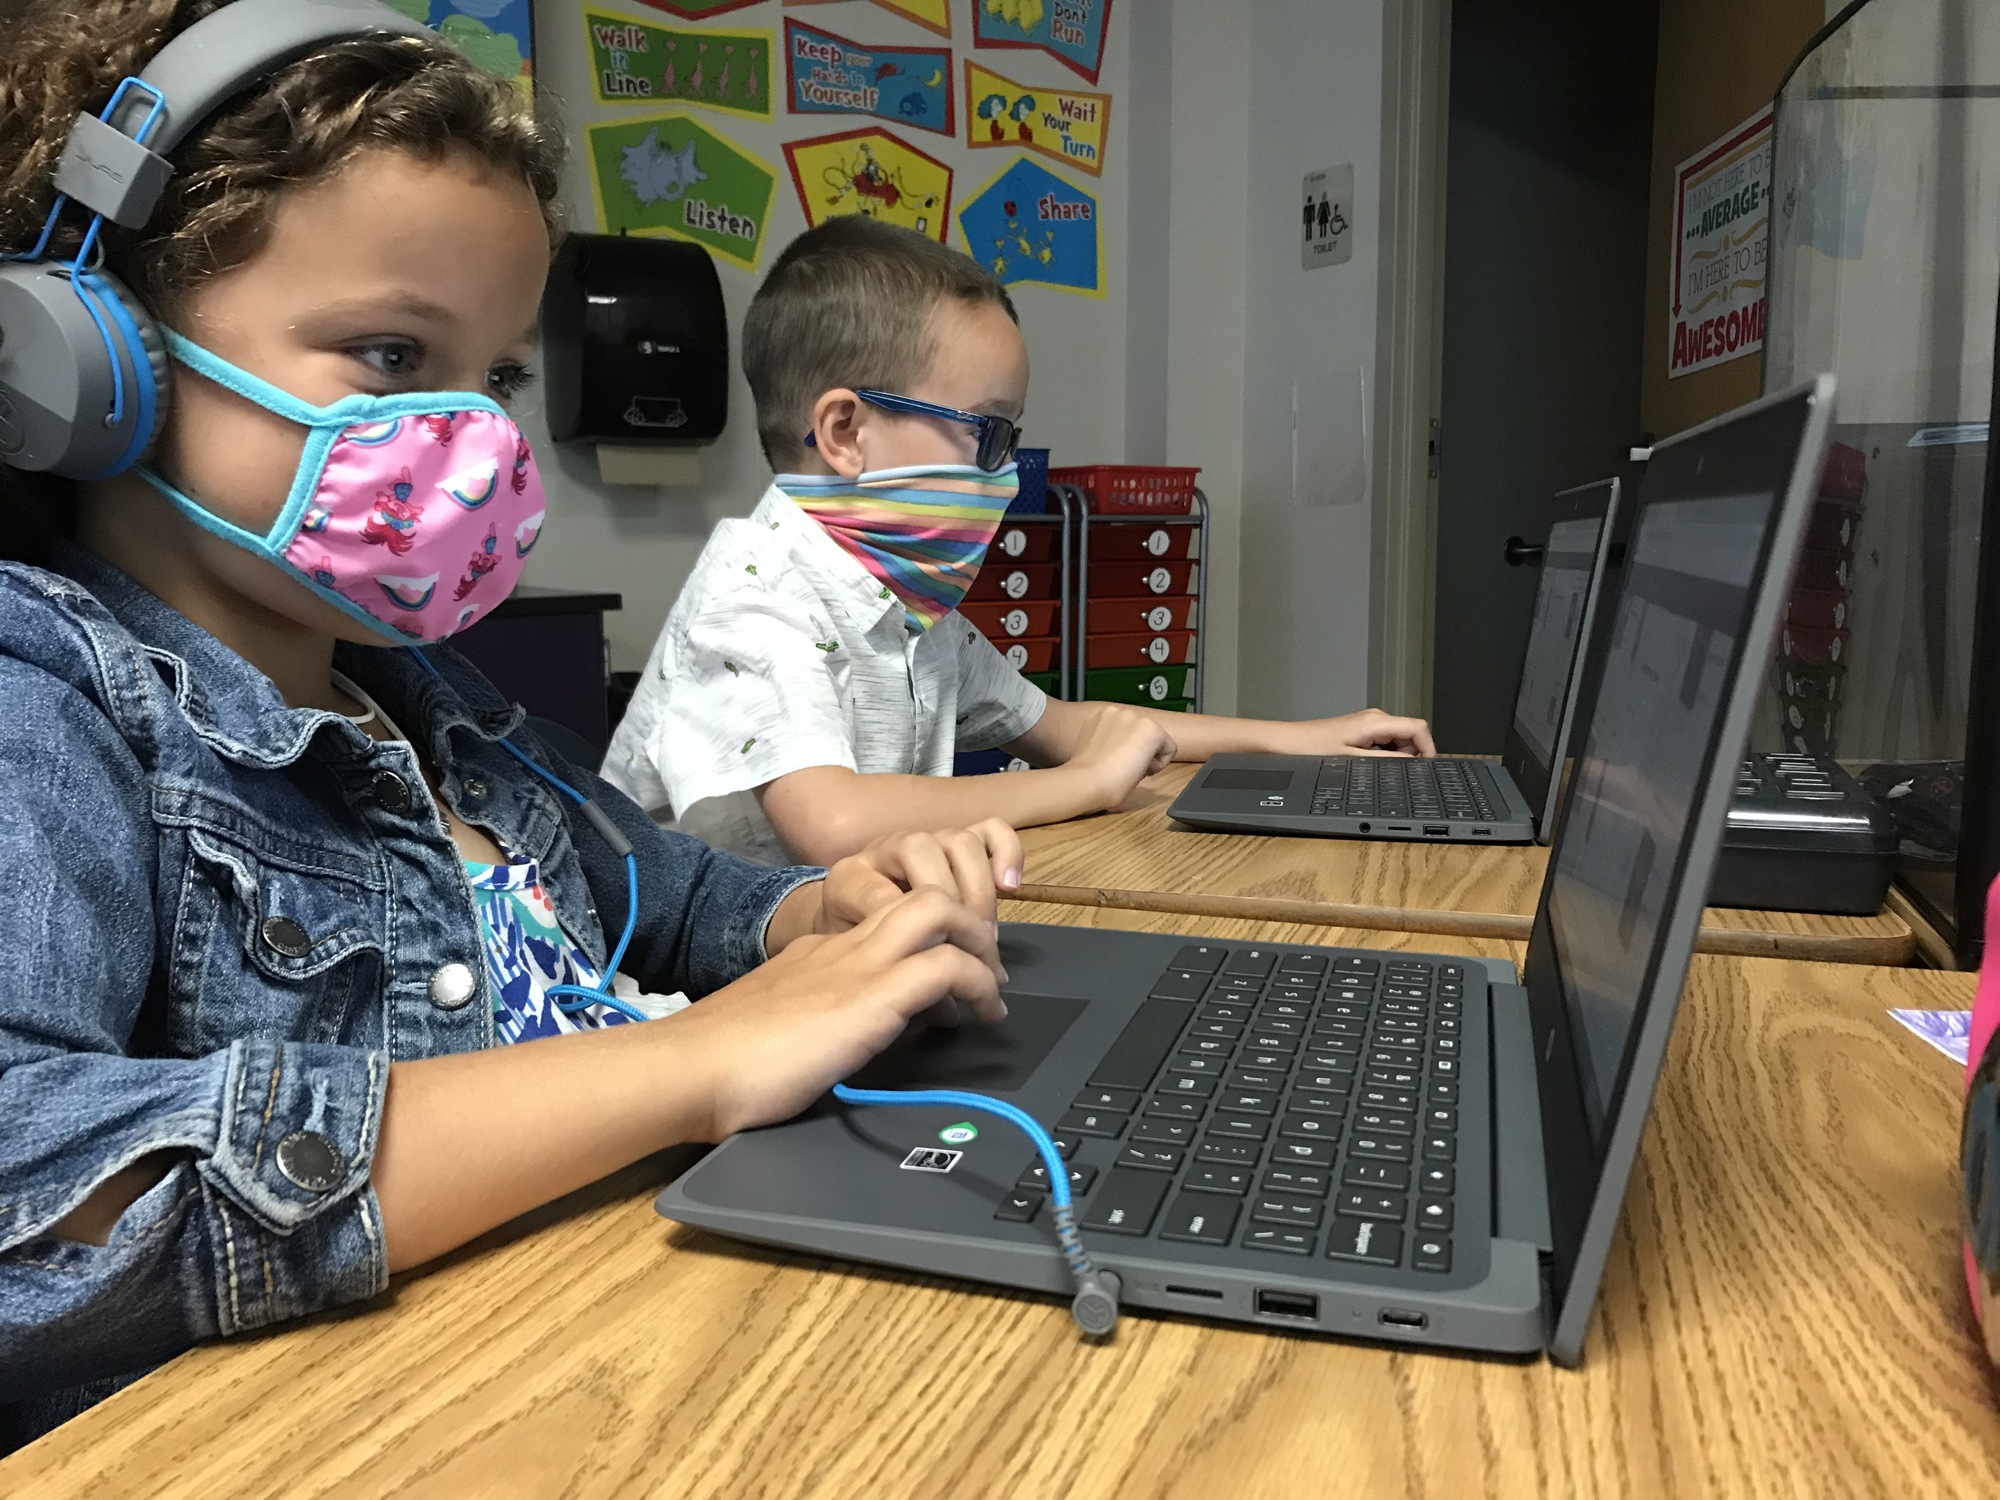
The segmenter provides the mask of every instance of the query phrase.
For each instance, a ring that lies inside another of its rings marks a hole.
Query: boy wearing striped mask
[[[920,234],[846,215],[800,235],[776,261],[746,315],[743,358],[774,483],[749,517],[719,524],[668,619],[606,759],[604,775],[650,811],[717,846],[771,862],[832,860],[891,830],[959,825],[995,815],[1020,828],[1117,807],[1151,771],[1224,751],[1433,753],[1426,725],[1373,711],[1297,725],[1047,699],[956,612],[1016,491],[1013,457],[1028,386],[1028,356],[1007,291],[971,259]],[[1013,775],[951,779],[954,752],[1003,747],[1037,768]]]

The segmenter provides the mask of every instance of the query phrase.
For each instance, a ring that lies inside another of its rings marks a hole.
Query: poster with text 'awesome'
[[[844,37],[788,19],[784,22],[788,109],[794,114],[843,114],[873,116],[915,128],[946,134],[953,131],[953,69],[949,48],[882,48],[863,46]]]
[[[1101,67],[1111,0],[972,0],[975,44],[980,47],[1031,48],[1049,53],[1093,84],[1097,81]]]
[[[887,131],[874,127],[787,143],[784,150],[805,217],[814,228],[833,216],[862,214],[947,241],[953,173],[947,165]]]
[[[587,152],[600,227],[607,233],[664,234],[695,241],[739,268],[757,268],[776,183],[775,170],[753,154],[685,113],[669,113],[594,125],[587,130]]]
[[[1675,176],[1669,350],[1671,378],[1744,357],[1763,347],[1772,165],[1772,108],[1767,106],[1707,149],[1679,165]]]
[[[1092,175],[1101,175],[1104,162],[1104,145],[1109,126],[1111,99],[1108,94],[1022,85],[969,59],[965,59],[966,143],[971,148],[1017,148],[1039,153]]]
[[[593,6],[582,11],[592,60],[593,89],[598,103],[689,103],[765,118],[772,116],[772,72],[773,34],[766,31],[699,31],[662,27]]]
[[[958,218],[967,253],[1006,285],[1033,283],[1091,296],[1105,295],[1098,203],[1094,196],[1026,157],[1021,157],[966,203]]]

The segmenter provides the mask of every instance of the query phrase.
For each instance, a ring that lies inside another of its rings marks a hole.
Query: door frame
[[[1381,482],[1374,491],[1371,532],[1371,639],[1369,679],[1371,700],[1388,711],[1426,716],[1431,713],[1438,488],[1436,469],[1444,461],[1443,444],[1433,437],[1441,408],[1442,332],[1450,64],[1450,0],[1386,0],[1384,7],[1380,236],[1376,367],[1379,408],[1373,467]]]

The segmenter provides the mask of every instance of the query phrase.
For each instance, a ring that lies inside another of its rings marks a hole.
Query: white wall
[[[702,483],[666,489],[604,485],[589,445],[552,445],[535,410],[525,421],[553,501],[549,524],[526,577],[532,584],[618,591],[625,609],[606,618],[614,669],[641,667],[674,598],[716,521],[749,512],[771,477],[757,443],[749,390],[733,367],[729,425],[719,441],[701,451]],[[1109,295],[1101,300],[1033,286],[1013,289],[1034,369],[1025,427],[1027,443],[1052,448],[1055,463],[1122,462],[1126,436],[1127,293],[1126,164],[1135,144],[1127,116],[1129,31],[1162,0],[1126,0],[1114,7],[1098,89],[1114,97],[1103,178],[1063,172],[1099,198]],[[596,231],[587,168],[580,149],[585,126],[673,105],[596,105],[592,98],[580,0],[535,0],[537,84],[555,104],[575,145],[566,187],[574,227]],[[777,167],[779,178],[759,272],[718,264],[734,342],[751,294],[778,251],[806,226],[782,153],[781,141],[866,125],[859,116],[789,116],[783,109],[780,55],[777,115],[771,123],[694,107],[688,112]],[[784,9],[774,0],[721,16],[716,26],[781,30],[786,15],[868,44],[940,46],[945,41],[879,6],[850,4]],[[1014,158],[1009,153],[965,149],[960,98],[957,141],[923,131],[896,132],[954,168],[952,212]],[[981,51],[996,70],[1025,83],[1091,88],[1052,58],[1035,51]],[[955,61],[970,50],[970,10],[963,2],[953,4]],[[661,25],[687,25],[639,4],[605,0],[606,6]],[[950,242],[963,249],[954,223]]]
[[[1034,370],[1026,423],[1030,443],[1053,447],[1055,462],[1161,462],[1198,465],[1213,507],[1207,649],[1209,710],[1288,716],[1333,713],[1364,706],[1367,673],[1369,500],[1359,414],[1346,419],[1355,441],[1346,506],[1306,507],[1293,502],[1292,385],[1300,382],[1307,421],[1331,404],[1314,396],[1330,380],[1344,392],[1365,373],[1372,400],[1381,37],[1380,0],[1117,0],[1099,88],[1114,97],[1106,174],[1089,186],[1100,197],[1109,295],[1100,301],[1030,286],[1014,289]],[[531,583],[618,590],[626,609],[607,619],[615,668],[639,667],[714,522],[749,510],[768,480],[740,373],[735,374],[729,430],[702,454],[702,484],[665,490],[604,486],[589,447],[554,448],[529,417],[553,500],[551,522],[529,572]],[[579,0],[536,0],[538,78],[579,142],[583,126],[627,111],[591,103]],[[1304,173],[1351,160],[1356,169],[1356,244],[1351,264],[1308,272],[1299,267],[1296,199]],[[859,3],[786,10],[773,0],[728,14],[728,25],[781,28],[786,13],[862,41],[935,46],[939,40],[879,7]],[[713,126],[782,167],[781,139],[861,122],[804,122],[781,111],[772,124],[718,114]],[[957,169],[953,209],[1011,158],[915,133],[910,138]],[[1076,80],[1051,58],[1019,51],[981,54],[1007,75],[1052,86]],[[763,264],[805,225],[788,176],[780,179]],[[734,335],[759,275],[719,266]],[[578,226],[592,230],[588,174],[579,153],[567,183]],[[954,4],[955,52],[969,49],[969,6]]]
[[[1240,556],[1239,710],[1259,717],[1302,718],[1348,711],[1366,704],[1369,651],[1370,458],[1375,382],[1378,193],[1381,132],[1382,7],[1377,0],[1256,0],[1248,35],[1248,159],[1245,225]],[[1299,209],[1304,175],[1345,163],[1355,169],[1354,246],[1349,263],[1308,270],[1301,267]],[[1293,416],[1295,391],[1299,416],[1295,482]],[[1309,503],[1315,492],[1338,503]]]

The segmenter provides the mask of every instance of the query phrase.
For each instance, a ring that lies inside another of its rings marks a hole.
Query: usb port
[[[1422,1312],[1389,1308],[1379,1310],[1378,1319],[1383,1325],[1405,1329],[1422,1330],[1427,1328],[1428,1316]]]
[[[1316,1322],[1318,1315],[1318,1300],[1317,1295],[1264,1289],[1255,1291],[1255,1310],[1260,1315]]]
[[[1483,836],[1490,837],[1492,832],[1491,828],[1483,827],[1474,827],[1471,831],[1474,836]]]
[[[1438,824],[1436,825],[1423,825],[1423,833],[1427,836],[1444,837],[1449,835],[1449,825]]]

